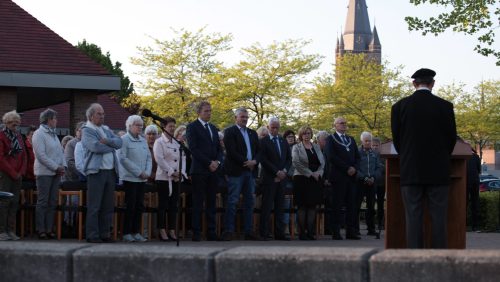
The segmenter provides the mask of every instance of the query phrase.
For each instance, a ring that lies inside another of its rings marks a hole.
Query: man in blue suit
[[[187,140],[192,156],[192,161],[190,171],[192,178],[193,187],[192,196],[192,205],[193,207],[192,220],[193,241],[201,241],[201,218],[203,207],[205,201],[207,224],[208,229],[207,238],[208,241],[215,241],[218,239],[216,233],[216,190],[218,182],[217,171],[222,160],[222,150],[219,139],[218,128],[209,123],[211,116],[211,107],[210,103],[206,101],[202,101],[196,107],[198,118],[187,126],[186,134]]]

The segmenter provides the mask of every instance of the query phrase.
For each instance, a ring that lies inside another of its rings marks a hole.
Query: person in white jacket
[[[51,109],[47,109],[40,114],[40,119],[41,125],[35,132],[33,136],[33,148],[35,156],[34,171],[38,193],[36,208],[36,228],[38,233],[39,239],[55,239],[56,235],[53,230],[55,213],[57,204],[57,196],[61,178],[64,174],[66,165],[63,148],[59,140],[55,130],[57,123],[57,112]]]
[[[122,146],[119,152],[119,157],[120,167],[119,171],[120,179],[123,183],[125,194],[126,207],[123,231],[123,241],[128,242],[143,242],[148,241],[140,233],[140,223],[142,218],[142,214],[144,210],[144,185],[151,173],[152,167],[152,158],[145,138],[141,135],[143,127],[143,122],[141,117],[137,115],[133,115],[128,117],[126,124],[127,133],[122,136]]]
[[[179,152],[180,145],[174,140],[170,138],[171,137],[164,133],[155,142],[153,149],[155,159],[157,163],[156,180],[158,191],[158,227],[161,241],[176,240],[175,228],[176,224],[178,191],[175,186],[179,181],[183,181],[183,178],[187,178],[186,171],[186,156],[184,151],[182,157],[182,168],[179,170],[180,153]],[[175,131],[176,123],[175,119],[171,117],[164,117],[165,124],[163,124],[165,131],[173,135]],[[166,231],[166,214],[168,208],[168,234]]]

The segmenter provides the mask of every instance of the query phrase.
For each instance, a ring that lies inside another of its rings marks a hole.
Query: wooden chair
[[[84,182],[76,181],[66,181],[61,184],[61,188],[59,189],[58,198],[57,225],[57,239],[60,240],[62,235],[62,223],[64,219],[64,212],[77,212],[78,236],[79,241],[83,240],[83,234],[84,214],[85,204],[84,206],[85,198],[86,185]],[[78,203],[75,207],[72,202],[72,197],[78,197]]]

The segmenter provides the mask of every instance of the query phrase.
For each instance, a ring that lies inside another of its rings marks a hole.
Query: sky
[[[171,28],[195,31],[206,26],[206,31],[233,35],[232,50],[220,55],[221,59],[229,65],[237,62],[239,58],[239,50],[252,44],[258,42],[264,46],[276,41],[282,41],[288,39],[304,39],[312,42],[303,50],[307,53],[315,53],[323,56],[323,62],[316,74],[327,73],[333,69],[336,40],[341,33],[346,20],[348,0],[144,0],[13,0],[21,7],[73,45],[84,39],[101,47],[103,52],[110,52],[112,60],[121,62],[123,71],[135,83],[143,79],[138,75],[139,68],[130,63],[130,58],[138,55],[137,46],[152,46],[152,38],[163,40],[171,39],[174,35]],[[450,31],[436,37],[432,35],[423,36],[418,32],[408,30],[404,17],[408,15],[426,17],[434,15],[445,9],[429,5],[415,7],[406,0],[366,0],[371,26],[376,25],[382,47],[382,59],[389,62],[389,67],[403,66],[402,74],[409,78],[415,70],[424,67],[433,69],[438,73],[435,78],[437,87],[454,83],[464,83],[469,90],[483,80],[500,79],[500,68],[495,65],[496,60],[492,57],[485,57],[476,53],[473,49],[476,44],[476,37],[455,33]],[[496,35],[495,50],[500,50],[500,36]]]

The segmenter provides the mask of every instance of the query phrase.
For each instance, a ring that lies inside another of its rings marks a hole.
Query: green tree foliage
[[[215,90],[219,105],[223,106],[228,110],[243,106],[250,110],[251,125],[258,127],[264,124],[266,119],[271,116],[279,116],[284,125],[293,115],[293,111],[298,110],[297,96],[300,91],[306,77],[310,72],[318,68],[320,64],[320,56],[316,54],[305,54],[302,49],[310,42],[299,40],[288,40],[281,42],[275,42],[267,46],[262,46],[258,43],[241,50],[243,60],[227,70],[220,78],[224,79],[223,87]]]
[[[495,37],[495,29],[499,28],[500,20],[500,0],[410,0],[410,2],[416,6],[428,4],[450,8],[450,11],[439,14],[423,20],[417,17],[404,17],[410,30],[422,31],[422,35],[431,34],[437,35],[451,28],[453,31],[473,35],[478,34],[478,43],[473,50],[485,56],[493,55],[498,59],[496,64],[500,66],[500,50],[496,50],[492,47]]]
[[[304,107],[305,119],[316,129],[331,129],[334,117],[342,116],[346,118],[350,126],[350,134],[357,136],[363,131],[369,131],[375,136],[389,139],[391,135],[390,126],[390,116],[391,106],[402,97],[412,93],[407,79],[403,79],[400,74],[399,68],[392,70],[369,59],[363,54],[346,54],[336,65],[336,78],[334,83],[333,75],[325,75],[315,80],[313,88],[302,96]]]
[[[121,68],[122,64],[118,61],[113,64],[110,57],[110,53],[103,54],[101,48],[94,44],[88,42],[84,39],[83,41],[78,43],[76,47],[79,49],[93,60],[103,66],[106,70],[112,74],[120,77],[121,85],[120,91],[112,93],[112,97],[114,98],[120,103],[122,102],[134,92],[134,87],[127,76],[125,76]],[[132,110],[133,113],[135,105],[130,105],[129,110]]]
[[[455,116],[457,125],[457,132],[463,138],[470,141],[476,148],[479,148],[480,157],[482,157],[482,151],[486,145],[491,145],[500,139],[500,80],[489,80],[480,83],[470,92],[464,90],[463,85],[451,85],[443,88],[437,93],[442,97],[454,103]]]
[[[209,90],[215,86],[208,81],[224,68],[222,62],[217,59],[217,55],[230,49],[231,35],[222,35],[218,33],[206,34],[204,27],[195,32],[183,30],[174,30],[175,37],[169,40],[154,39],[154,46],[138,47],[139,56],[132,59],[132,63],[142,67],[141,75],[146,79],[138,84],[143,95],[141,100],[143,106],[163,115],[173,116],[180,122],[187,122],[195,118],[194,104],[201,99],[210,98]]]

